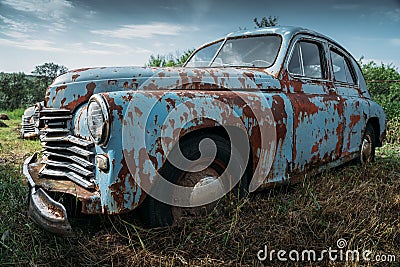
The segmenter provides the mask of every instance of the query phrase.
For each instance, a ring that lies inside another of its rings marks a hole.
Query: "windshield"
[[[277,56],[281,43],[281,38],[277,35],[267,35],[265,36],[244,37],[226,40],[221,49],[219,49],[222,43],[222,41],[212,44],[196,52],[185,66],[187,67],[264,67],[262,68],[270,67],[274,62]]]

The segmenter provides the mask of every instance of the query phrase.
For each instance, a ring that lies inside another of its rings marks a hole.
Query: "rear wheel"
[[[365,164],[372,162],[375,160],[375,134],[373,126],[369,123],[368,123],[363,137],[362,139],[360,153],[360,163],[364,165]]]
[[[243,165],[240,155],[234,151],[231,153],[230,141],[218,135],[205,133],[191,138],[185,138],[179,142],[179,146],[183,155],[186,159],[198,162],[205,162],[211,160],[206,158],[199,160],[200,155],[199,146],[200,142],[206,138],[211,139],[215,145],[217,149],[215,157],[209,166],[201,170],[193,172],[182,170],[176,167],[168,161],[164,164],[159,173],[165,178],[171,182],[178,185],[193,188],[190,197],[194,202],[204,200],[227,191],[231,188],[234,188],[223,198],[234,199],[238,199],[247,193],[247,181],[246,166],[243,166],[244,173],[236,186],[222,182],[218,179],[225,170],[231,159],[233,164],[238,165]],[[166,226],[176,224],[183,219],[189,217],[193,217],[204,216],[212,211],[216,207],[218,202],[225,202],[226,200],[218,200],[208,204],[196,207],[176,207],[159,201],[148,195],[141,206],[141,212],[145,223],[151,227]],[[171,199],[178,197],[173,194],[176,192],[170,192]],[[199,169],[197,165],[191,169]],[[178,146],[173,149],[179,149]]]

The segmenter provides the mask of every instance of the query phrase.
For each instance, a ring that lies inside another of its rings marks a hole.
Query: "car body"
[[[38,138],[39,134],[38,123],[39,125],[39,112],[44,104],[44,102],[43,101],[33,106],[31,106],[26,109],[25,110],[21,120],[22,121],[21,126],[21,138],[28,139]]]
[[[371,100],[361,70],[355,59],[341,46],[330,38],[310,30],[294,27],[272,27],[263,29],[233,33],[224,38],[203,46],[195,51],[184,67],[174,68],[123,67],[117,68],[92,68],[73,70],[56,78],[47,91],[45,101],[39,117],[40,137],[44,151],[40,161],[35,154],[24,162],[24,173],[30,184],[30,217],[50,231],[65,234],[71,231],[64,205],[56,200],[65,195],[73,196],[81,205],[81,212],[88,214],[117,214],[133,210],[140,206],[155,210],[149,212],[157,217],[151,225],[167,225],[174,221],[162,219],[175,216],[173,203],[162,204],[163,200],[155,196],[168,184],[158,183],[160,172],[171,182],[175,179],[171,161],[168,157],[182,140],[184,155],[197,159],[190,147],[201,143],[199,136],[211,139],[216,143],[217,151],[215,158],[224,157],[218,149],[231,146],[226,153],[237,151],[242,144],[247,147],[240,151],[240,175],[230,171],[231,178],[236,175],[235,184],[246,175],[245,187],[251,191],[260,190],[273,184],[298,180],[307,172],[317,173],[329,167],[337,166],[356,158],[366,161],[373,158],[374,148],[381,145],[385,135],[385,115],[381,107]],[[199,190],[199,183],[212,184],[228,165],[228,161],[217,159],[223,170],[213,167],[216,174],[203,173],[192,168],[175,175],[180,183],[194,173],[202,176],[191,185],[190,201],[200,198],[202,205],[204,191]],[[231,128],[237,129],[245,135],[230,134]],[[232,141],[237,136],[241,136],[235,146]],[[157,212],[168,207],[171,211]],[[232,144],[224,142],[230,139]]]

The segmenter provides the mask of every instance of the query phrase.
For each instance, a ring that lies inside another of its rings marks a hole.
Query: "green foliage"
[[[195,50],[194,49],[190,49],[181,54],[177,52],[175,56],[171,54],[167,55],[158,55],[160,54],[155,55],[151,55],[149,61],[146,65],[146,66],[151,67],[165,67],[182,66],[192,54]]]
[[[383,64],[379,65],[374,62],[370,62],[362,65],[362,69],[365,79],[367,83],[368,89],[373,99],[383,107],[385,111],[388,121],[400,117],[400,74],[395,67],[390,64],[388,65]]]
[[[65,66],[56,64],[51,62],[49,63],[45,63],[41,65],[35,66],[35,70],[31,72],[36,76],[36,77],[39,82],[46,88],[47,88],[50,83],[58,76],[68,71],[68,70]]]
[[[390,144],[393,144],[400,145],[400,116],[398,116],[387,121],[387,128],[386,139],[385,141]]]
[[[45,94],[45,90],[53,79],[60,74],[66,71],[66,67],[52,63],[47,63],[35,67],[35,71],[32,72],[35,76],[23,74],[22,72],[18,73],[0,73],[0,110],[13,110],[19,108],[25,108],[38,102],[43,101]]]
[[[35,83],[33,79],[27,76],[23,73],[0,73],[0,109],[10,110],[21,107],[27,104],[33,102],[37,98],[37,94],[33,91],[35,87]]]
[[[278,25],[278,17],[276,16],[270,16],[267,18],[268,17],[263,17],[260,22],[256,17],[255,19],[253,20],[256,26],[255,28],[263,28],[270,27]]]
[[[25,109],[24,108],[21,108],[10,111],[6,110],[0,110],[0,114],[5,113],[10,119],[11,120],[18,120],[16,121],[20,122],[21,118],[24,113]]]

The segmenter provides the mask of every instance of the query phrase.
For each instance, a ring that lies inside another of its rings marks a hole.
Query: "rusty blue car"
[[[173,225],[188,216],[206,213],[222,199],[260,190],[276,184],[297,182],[307,173],[317,173],[355,159],[364,164],[374,160],[375,148],[381,146],[385,135],[385,115],[383,109],[372,100],[358,63],[345,48],[330,38],[313,31],[296,27],[271,27],[263,29],[237,32],[202,46],[193,53],[183,67],[107,67],[76,69],[56,78],[47,90],[44,103],[40,106],[38,127],[43,150],[26,159],[22,168],[29,185],[29,216],[42,227],[52,232],[67,235],[73,232],[68,217],[77,211],[84,214],[119,214],[136,210],[150,227]]]

